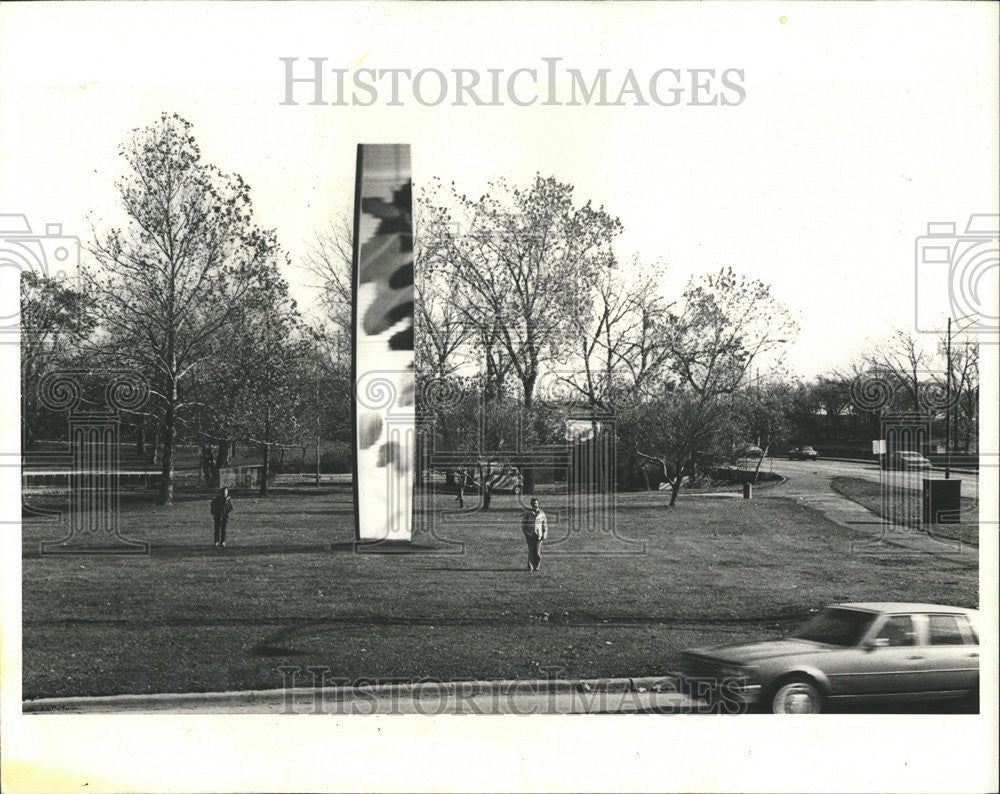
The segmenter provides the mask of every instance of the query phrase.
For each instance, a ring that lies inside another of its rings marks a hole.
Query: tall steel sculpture
[[[354,225],[354,342],[353,351],[355,454],[354,479],[357,541],[407,541],[411,540],[415,457],[414,292],[414,262],[412,209],[412,185],[409,144],[363,144],[358,146]]]

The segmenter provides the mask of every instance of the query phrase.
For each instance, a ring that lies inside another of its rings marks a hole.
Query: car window
[[[857,645],[875,617],[870,613],[851,609],[827,608],[811,620],[792,636],[796,638],[847,647]]]
[[[912,617],[908,615],[897,615],[889,617],[876,636],[877,639],[888,639],[889,647],[911,646],[916,644],[916,636]]]
[[[971,633],[968,629],[968,621],[964,616],[931,614],[927,616],[928,621],[929,641],[930,645],[959,645],[968,643]]]

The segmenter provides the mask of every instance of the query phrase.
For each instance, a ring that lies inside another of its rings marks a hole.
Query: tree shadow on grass
[[[262,509],[253,506],[243,505],[239,515],[244,516],[269,515],[281,515],[289,519],[293,519],[297,516],[338,515],[347,514],[354,515],[353,505],[336,503],[327,508],[313,510],[289,509],[276,504],[273,509]]]
[[[237,542],[235,545],[231,543],[224,548],[206,544],[202,546],[173,545],[151,545],[151,556],[212,556],[220,558],[291,554],[304,554],[355,553],[355,544],[351,542],[316,544],[270,543],[266,544],[244,545]]]
[[[198,544],[164,544],[149,542],[149,557],[166,559],[193,558],[216,558],[221,561],[226,558],[291,554],[320,554],[353,551],[353,543],[335,544],[267,544],[247,546],[229,545],[225,548],[215,547],[212,543]],[[25,549],[21,555],[24,560],[58,556],[107,558],[123,555],[113,550],[91,549],[74,552],[68,551],[61,555],[52,553],[41,554],[36,543],[29,548]]]
[[[440,547],[414,543],[401,544],[358,543],[353,541],[333,543],[283,543],[243,544],[238,541],[232,541],[224,548],[216,547],[210,542],[183,544],[149,541],[149,556],[155,558],[173,559],[190,558],[225,560],[235,558],[262,556],[310,554],[320,556],[328,554],[354,554],[358,556],[437,554],[456,554]],[[42,557],[37,544],[32,544],[22,551],[22,559],[36,559]],[[122,556],[113,551],[95,556]]]
[[[483,572],[500,573],[507,572],[528,573],[526,566],[496,567],[471,567],[449,566],[441,566],[439,567],[418,567],[413,570],[419,570],[445,572]]]

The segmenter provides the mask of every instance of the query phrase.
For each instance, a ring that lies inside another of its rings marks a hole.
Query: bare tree
[[[418,258],[415,307],[415,352],[417,369],[423,376],[442,380],[454,374],[461,366],[465,357],[462,353],[474,336],[474,330],[449,294],[450,285],[446,272],[439,270],[420,271]]]
[[[579,207],[573,203],[573,186],[537,175],[527,188],[512,187],[503,178],[490,183],[488,192],[476,200],[436,184],[421,204],[433,244],[425,253],[424,262],[447,273],[452,299],[473,331],[484,358],[488,387],[492,380],[497,396],[503,395],[507,368],[517,377],[524,414],[531,414],[538,380],[546,363],[556,360],[572,340],[573,320],[589,311],[590,283],[615,262],[610,245],[622,228],[618,219],[588,202]],[[525,490],[533,491],[533,472],[525,468]]]
[[[338,352],[348,350],[352,336],[353,256],[353,231],[350,218],[346,215],[338,215],[330,223],[328,227],[318,233],[301,266],[312,276],[319,295],[317,303],[318,315],[326,326],[324,336],[336,343]]]
[[[488,341],[495,332],[521,385],[523,405],[530,410],[542,364],[556,356],[566,346],[574,318],[586,312],[590,296],[588,286],[600,272],[614,264],[609,245],[621,229],[620,221],[588,202],[579,208],[573,204],[573,186],[537,175],[526,189],[511,187],[503,178],[489,184],[490,193],[474,200],[452,189],[449,197],[442,197],[439,189],[425,203],[425,212],[441,243],[427,258],[443,267],[449,275],[456,299],[464,308],[467,321],[476,324]],[[457,208],[457,225],[443,200]]]
[[[179,413],[186,405],[181,389],[197,368],[211,365],[214,339],[223,332],[237,310],[265,299],[278,277],[276,266],[278,249],[274,234],[253,226],[249,188],[239,175],[226,175],[203,161],[188,121],[164,113],[157,124],[135,131],[119,150],[130,171],[116,184],[128,226],[97,235],[91,251],[99,266],[84,271],[94,300],[95,315],[104,333],[102,351],[119,363],[128,362],[153,375],[151,394],[159,409],[163,430],[162,477],[159,502],[168,505],[173,499],[174,455]]]
[[[953,436],[950,443],[953,448],[962,448],[965,452],[969,451],[974,440],[978,443],[979,418],[979,344],[966,339],[957,344],[952,342],[950,354],[946,355],[947,339],[941,341],[938,353],[947,361],[950,357],[953,412],[954,421],[950,424]],[[946,376],[938,374],[936,378],[939,388],[943,387]]]
[[[921,386],[929,380],[933,379],[930,356],[921,343],[922,340],[912,333],[898,328],[889,339],[881,341],[864,358],[871,372],[887,379],[892,382],[895,398],[891,407],[896,410],[910,410],[917,412],[922,410],[921,399]]]
[[[21,375],[22,441],[25,448],[30,448],[45,417],[45,412],[39,400],[37,389],[39,381],[49,369],[68,363],[71,358],[79,354],[81,345],[95,329],[89,299],[86,294],[75,289],[63,280],[47,277],[31,270],[23,270],[20,275],[20,314],[21,326],[20,353]]]
[[[684,477],[692,472],[693,457],[700,451],[711,448],[728,418],[726,407],[717,395],[700,394],[689,389],[679,390],[638,406],[627,413],[624,424],[636,456],[642,460],[657,464],[662,470],[664,478],[671,488],[669,507],[675,505]],[[642,447],[650,451],[643,453]]]
[[[752,364],[758,357],[784,343],[798,330],[790,315],[772,296],[769,287],[758,280],[750,280],[726,268],[717,273],[690,280],[683,294],[680,311],[670,314],[669,326],[664,338],[668,356],[667,366],[677,377],[676,389],[666,389],[662,396],[638,408],[630,417],[635,451],[640,459],[659,462],[672,489],[670,505],[675,503],[684,475],[693,472],[695,459],[701,451],[713,452],[719,441],[733,435],[728,430],[740,417],[730,396],[743,384]]]
[[[707,395],[732,393],[744,380],[756,359],[786,342],[797,332],[797,325],[788,312],[772,295],[769,286],[758,280],[752,280],[736,273],[729,267],[716,273],[691,279],[683,293],[681,311],[671,316],[670,329],[665,338],[671,368],[684,384],[698,393]]]
[[[574,349],[565,360],[565,368],[556,371],[556,379],[585,400],[589,407],[613,412],[620,402],[640,399],[662,374],[668,355],[663,338],[667,328],[669,306],[662,294],[660,269],[641,266],[635,261],[628,274],[617,268],[601,271],[593,283],[590,310],[573,319]]]

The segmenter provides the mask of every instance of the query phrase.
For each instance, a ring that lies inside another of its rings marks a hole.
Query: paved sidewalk
[[[570,680],[481,681],[329,687],[305,687],[260,691],[56,698],[25,701],[22,707],[25,713],[95,713],[318,714],[355,715],[392,714],[436,715],[447,714],[496,714],[707,713],[711,710],[704,702],[683,693],[676,677],[665,676],[657,678]]]
[[[978,567],[978,551],[953,540],[935,538],[915,528],[891,523],[832,489],[831,482],[835,474],[805,464],[797,471],[787,473],[787,480],[780,487],[760,493],[759,498],[789,498],[817,510],[833,522],[857,532],[867,534],[869,538],[860,538],[851,545],[851,553],[890,554],[894,553],[929,554],[950,559],[962,567]]]

